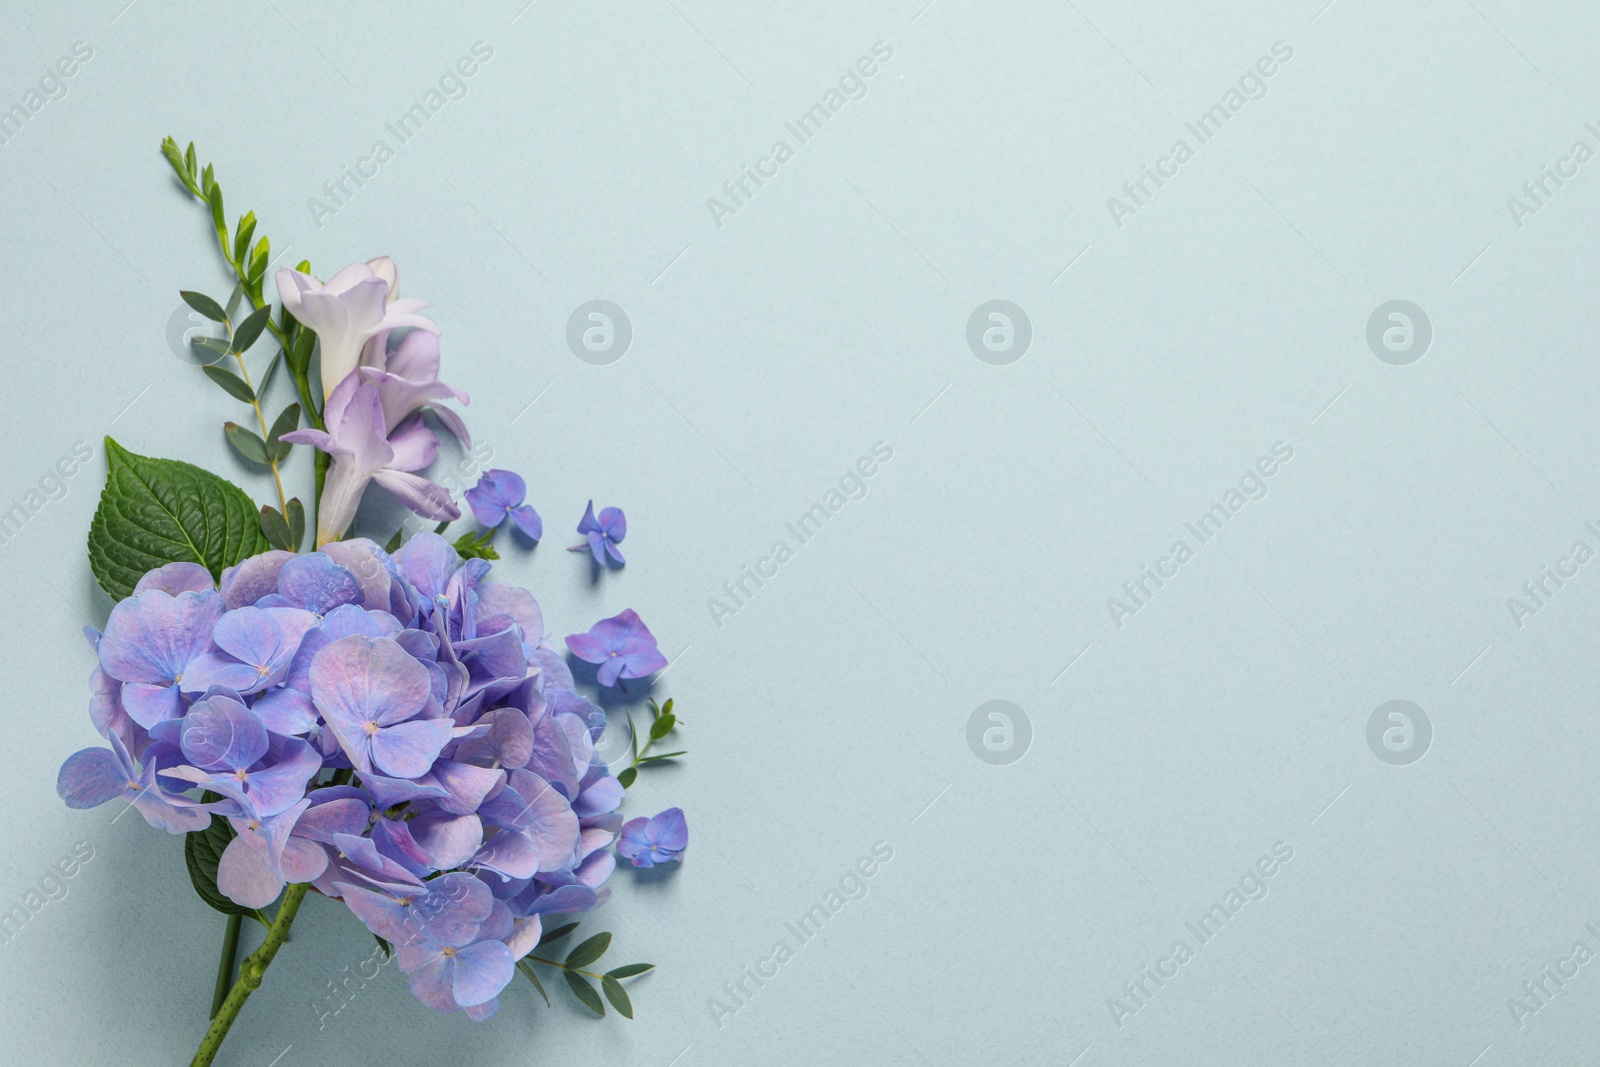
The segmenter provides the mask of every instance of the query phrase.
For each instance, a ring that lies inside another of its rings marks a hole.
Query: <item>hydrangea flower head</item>
[[[331,542],[315,553],[268,552],[224,571],[219,589],[201,567],[175,566],[153,572],[114,610],[97,644],[90,717],[108,745],[74,753],[60,769],[57,792],[75,809],[122,799],[169,833],[193,832],[225,817],[236,832],[218,863],[217,888],[244,907],[265,908],[292,882],[342,901],[371,931],[393,944],[412,991],[428,1008],[488,1019],[520,960],[539,940],[542,914],[587,911],[608,899],[623,790],[595,749],[606,714],[578,693],[531,593],[487,580],[488,561],[462,559],[441,537],[422,532],[392,555],[365,539]],[[597,627],[608,676],[646,674],[659,657],[647,628],[628,612]],[[677,841],[668,825],[652,839],[656,863]]]

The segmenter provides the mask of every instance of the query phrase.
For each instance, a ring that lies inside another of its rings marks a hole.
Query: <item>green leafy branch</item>
[[[533,984],[548,1005],[549,998],[532,964],[539,963],[558,969],[563,975],[567,985],[577,1000],[597,1016],[605,1016],[605,1007],[600,992],[618,1013],[629,1019],[633,1018],[631,999],[620,981],[643,974],[653,969],[654,964],[629,964],[601,973],[585,969],[600,959],[610,947],[612,936],[608,931],[591,936],[577,945],[561,960],[530,954],[517,963],[517,967]],[[564,938],[573,932],[579,924],[574,921],[545,933],[537,944],[539,948]],[[600,982],[600,991],[596,990],[593,982]]]
[[[643,747],[639,747],[639,735],[631,713],[628,714],[632,753],[632,763],[616,776],[624,788],[630,788],[636,779],[639,768],[688,754],[686,750],[655,754],[650,751],[656,742],[664,739],[676,729],[678,720],[673,711],[673,700],[669,698],[664,705],[659,705],[653,698],[648,701],[652,719],[648,735]]]
[[[310,366],[316,340],[315,333],[297,322],[287,309],[280,309],[279,320],[274,322],[263,289],[270,256],[270,242],[265,235],[256,238],[257,221],[253,210],[241,216],[230,234],[225,215],[223,193],[215,179],[213,165],[199,166],[193,141],[182,151],[170,135],[162,140],[161,151],[186,191],[207,205],[223,258],[236,276],[239,292],[249,299],[254,314],[262,314],[261,324],[255,327],[257,336],[264,327],[279,343],[280,351],[268,373],[269,378],[280,356],[289,368],[300,399],[300,407],[315,429],[325,430],[322,408],[310,382]],[[314,456],[315,488],[314,501],[319,504],[330,458],[318,450]],[[297,269],[309,273],[310,263],[302,260]]]
[[[222,324],[228,332],[228,341],[213,337],[196,338],[191,347],[216,355],[233,357],[240,371],[237,375],[215,363],[201,366],[204,373],[232,397],[253,407],[260,435],[229,420],[224,426],[228,442],[243,459],[270,467],[281,507],[262,506],[260,517],[261,531],[275,548],[297,551],[304,535],[305,513],[299,498],[287,499],[279,467],[293,447],[280,438],[299,427],[301,404],[292,402],[278,415],[269,429],[261,402],[282,359],[282,350],[274,356],[257,386],[252,382],[244,354],[255,344],[270,316],[270,306],[254,310],[236,326],[233,321],[243,290],[237,285],[226,309],[200,292],[179,291],[185,303],[204,317]]]

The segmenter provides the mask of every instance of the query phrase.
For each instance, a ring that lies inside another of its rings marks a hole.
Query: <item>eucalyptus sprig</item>
[[[644,747],[640,747],[638,741],[638,731],[630,712],[629,717],[632,758],[630,766],[622,770],[616,777],[625,789],[631,787],[637,776],[638,768],[688,754],[683,750],[651,755],[650,750],[656,742],[665,738],[675,730],[678,720],[673,711],[673,700],[669,698],[664,705],[659,705],[652,697],[648,702],[652,717],[649,731]]]
[[[270,317],[271,307],[257,308],[235,326],[234,320],[244,288],[238,285],[226,308],[201,292],[179,291],[186,304],[203,316],[224,326],[228,334],[227,340],[211,337],[195,338],[191,346],[214,356],[233,357],[240,371],[237,375],[217,363],[202,365],[203,373],[235,399],[252,406],[260,434],[228,420],[223,426],[230,445],[244,459],[270,468],[279,498],[279,509],[264,504],[259,520],[262,533],[275,548],[297,551],[304,535],[305,511],[300,499],[286,497],[279,465],[289,456],[292,445],[280,438],[299,427],[301,404],[292,402],[273,420],[270,430],[261,403],[283,357],[281,349],[268,365],[259,385],[253,384],[244,355],[258,339]]]
[[[601,999],[600,991],[618,1013],[629,1019],[634,1018],[631,1000],[620,980],[643,974],[653,969],[654,964],[629,964],[601,973],[585,969],[603,956],[610,946],[612,935],[606,931],[588,938],[569,951],[564,961],[531,954],[518,962],[517,967],[533,984],[548,1005],[549,998],[532,964],[538,963],[559,969],[575,998],[597,1016],[605,1016],[605,1006]],[[566,937],[580,925],[574,921],[545,933],[538,942],[538,948]],[[600,982],[599,993],[590,980]]]

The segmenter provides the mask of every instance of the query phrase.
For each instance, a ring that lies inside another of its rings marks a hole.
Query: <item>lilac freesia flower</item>
[[[604,686],[614,685],[620,679],[645,677],[665,667],[668,661],[660,654],[655,638],[639,616],[630,608],[616,616],[597,622],[586,634],[567,635],[566,643],[571,652],[584,661],[599,665],[598,680]]]
[[[323,415],[328,430],[302,429],[282,435],[282,441],[308,444],[332,456],[318,516],[317,545],[337,540],[351,524],[367,484],[374,481],[392,492],[417,513],[434,520],[459,518],[460,513],[448,490],[412,472],[430,466],[438,451],[438,439],[422,420],[420,413],[412,414],[389,434],[378,386],[351,373],[330,395]]]
[[[181,834],[226,817],[236,833],[217,865],[217,890],[246,908],[266,908],[291,884],[308,884],[346,905],[369,929],[393,943],[414,995],[431,1009],[485,1019],[542,929],[541,915],[587,911],[606,901],[616,856],[623,790],[596,749],[606,712],[580,695],[534,597],[523,588],[487,581],[488,561],[463,559],[439,536],[423,532],[392,556],[369,540],[331,542],[318,552],[268,552],[225,570],[219,587],[203,567],[177,563],[152,572],[113,610],[104,634],[90,634],[99,661],[91,675],[90,719],[111,747],[87,748],[64,761],[57,792],[74,809],[124,799],[154,825]],[[608,683],[665,666],[648,631],[631,611],[568,640],[594,657]],[[681,845],[667,826],[640,854],[657,863]],[[369,415],[382,432],[382,399],[373,395]],[[202,803],[201,788],[221,798]]]
[[[376,336],[367,344],[359,371],[361,378],[376,385],[384,413],[386,427],[391,432],[408,416],[420,410],[430,410],[447,429],[467,446],[471,447],[471,437],[457,412],[438,402],[445,399],[453,399],[464,405],[469,403],[468,395],[438,380],[440,352],[438,335],[421,330],[410,330],[393,349],[389,349],[387,332]]]
[[[418,313],[429,304],[415,299],[396,299],[397,273],[394,263],[386,256],[342,268],[324,284],[308,274],[285,268],[275,275],[281,303],[296,319],[316,332],[321,347],[320,371],[325,401],[358,366],[364,346],[376,335],[398,327],[412,327],[437,333],[437,326]]]
[[[649,818],[637,818],[624,823],[616,847],[617,853],[637,867],[653,867],[661,863],[680,862],[689,837],[683,811],[675,806]]]
[[[624,512],[620,508],[611,507],[603,508],[597,521],[592,500],[589,500],[585,513],[576,530],[586,537],[587,545],[597,564],[604,565],[608,554],[619,566],[626,562],[617,545],[626,537],[626,520]],[[585,546],[581,544],[568,549],[572,551],[581,551]]]
[[[491,469],[482,474],[477,484],[465,492],[465,498],[479,524],[488,529],[496,529],[509,517],[531,540],[538,541],[542,536],[542,521],[536,511],[525,502],[526,486],[524,479],[509,470]]]

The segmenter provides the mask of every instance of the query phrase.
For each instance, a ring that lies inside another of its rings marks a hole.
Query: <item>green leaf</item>
[[[626,991],[616,978],[606,974],[602,979],[602,988],[607,999],[618,1013],[631,1020],[634,1016],[631,1001]]]
[[[374,934],[374,938],[383,951],[386,958],[392,958],[392,947],[390,943],[378,935]]]
[[[209,827],[185,834],[185,860],[195,891],[208,906],[224,914],[253,918],[257,917],[257,910],[238,905],[217,888],[217,869],[223,852],[236,833],[227,819],[213,814]],[[211,800],[222,799],[215,794],[208,794]]]
[[[191,181],[195,178],[198,166],[194,142],[190,141],[187,146],[184,157],[186,171],[190,177]]]
[[[673,699],[669,698],[661,708],[660,710],[662,714],[671,714],[673,709]]]
[[[127,597],[144,573],[171,562],[201,563],[218,580],[224,569],[269,548],[259,529],[256,506],[242,490],[216,475],[184,462],[138,456],[106,437],[108,475],[88,537],[90,563],[99,584],[115,601]]]
[[[660,754],[654,754],[643,757],[639,761],[641,765],[648,764],[673,758],[687,754],[686,750]]]
[[[650,731],[650,737],[652,741],[661,739],[671,732],[676,723],[676,717],[669,713],[665,713],[653,722]]]
[[[227,249],[228,231],[225,216],[222,191],[213,179],[208,184],[206,189],[213,222],[224,249]],[[208,177],[212,173],[209,164],[206,171]]]
[[[608,932],[603,932],[593,936],[582,942],[569,953],[564,963],[567,968],[582,968],[600,958],[609,947],[612,935]]]
[[[570,970],[562,971],[571,990],[582,1004],[598,1016],[604,1016],[605,1009],[599,995],[594,988],[586,979]]]
[[[234,332],[234,352],[247,352],[267,327],[267,320],[272,317],[272,305],[264,304],[245,317],[245,322],[239,323]]]
[[[274,461],[281,461],[289,455],[292,449],[292,444],[280,440],[281,436],[298,428],[301,409],[299,403],[291,403],[276,418],[269,432],[266,444],[266,452]]]
[[[199,292],[180,290],[180,297],[194,310],[207,318],[220,323],[228,322],[228,316],[222,307],[212,298]]]
[[[654,969],[652,964],[639,963],[622,966],[606,972],[606,976],[617,979],[627,978],[642,974]]]
[[[195,352],[196,363],[204,367],[216,364],[229,355],[228,342],[221,338],[205,336],[198,336],[190,340],[190,346]]]
[[[298,324],[292,341],[289,361],[291,369],[299,377],[307,374],[317,335],[310,328]]]
[[[391,538],[384,547],[384,551],[391,554],[397,551],[401,547],[403,540],[404,528],[402,525]]]
[[[537,976],[533,967],[525,962],[519,962],[517,966],[520,971],[530,980],[545,1002],[549,1007],[550,1003],[549,998],[541,982]]]
[[[259,524],[261,531],[273,548],[294,552],[295,546],[292,540],[292,532],[286,518],[272,506],[262,506],[259,517]]]
[[[299,498],[291,498],[288,502],[288,512],[287,516],[290,533],[289,550],[297,553],[304,539],[305,531],[305,509]]]
[[[622,771],[617,775],[617,779],[624,789],[630,788],[633,784],[637,777],[637,768],[629,766]]]
[[[246,403],[254,403],[256,399],[254,392],[244,381],[227,369],[213,365],[208,365],[201,368],[207,376],[237,400]]]
[[[264,464],[268,462],[267,447],[256,433],[230,421],[224,424],[228,441],[243,458],[255,463]]]
[[[243,298],[244,292],[242,283],[237,283],[234,288],[225,309],[229,321],[231,322],[233,316],[237,310]]]
[[[232,350],[237,353],[245,352],[256,342],[271,316],[271,305],[264,305],[254,311],[235,329]]]
[[[493,546],[494,530],[486,530],[476,535],[470,532],[462,535],[453,546],[460,557],[464,559],[479,558],[496,561],[500,558]]]
[[[571,922],[545,932],[538,943],[541,946],[567,936],[581,924],[577,922]]]
[[[241,217],[236,227],[233,248],[233,258],[236,262],[241,261],[249,247],[257,222],[253,210]]]
[[[283,360],[284,353],[281,348],[273,356],[256,387],[257,396],[265,397],[271,382]]]

